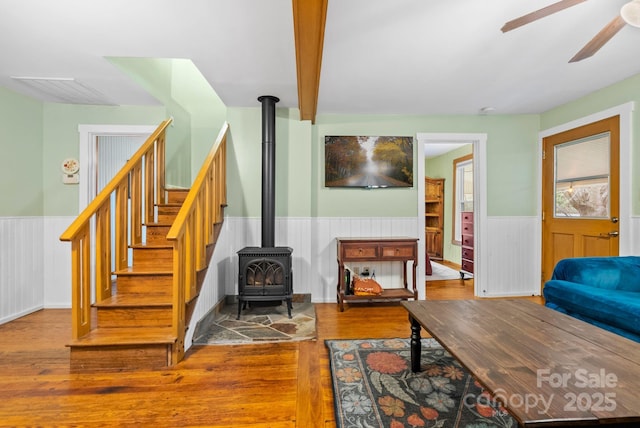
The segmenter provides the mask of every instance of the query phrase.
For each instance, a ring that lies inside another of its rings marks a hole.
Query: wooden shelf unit
[[[394,300],[404,300],[412,298],[417,300],[418,296],[416,279],[417,265],[417,239],[406,237],[391,237],[387,238],[336,238],[337,244],[338,277],[337,292],[337,298],[340,310],[344,312],[344,301],[355,302],[374,302]],[[403,288],[384,288],[382,295],[372,296],[352,295],[346,294],[345,273],[344,264],[348,262],[364,262],[366,261],[390,262],[397,261],[403,262]],[[409,288],[407,270],[408,261],[412,261],[412,289]]]
[[[425,177],[425,244],[427,253],[430,259],[435,260],[443,260],[444,240],[444,179]]]

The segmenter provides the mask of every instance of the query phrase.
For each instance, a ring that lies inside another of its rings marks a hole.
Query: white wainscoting
[[[225,219],[224,225],[219,235],[218,240],[207,271],[190,324],[185,337],[185,350],[192,346],[193,338],[197,323],[211,311],[227,294],[226,289],[228,283],[233,280],[234,274],[232,270],[233,265],[230,250],[229,237],[230,233],[229,224],[229,219]]]
[[[541,227],[539,218],[535,216],[529,217],[488,217],[487,222],[487,248],[486,261],[487,270],[483,284],[482,289],[477,291],[479,296],[493,297],[508,296],[539,295],[541,291]],[[640,255],[640,217],[633,216],[626,232],[632,235],[630,251],[621,250],[620,256]]]
[[[358,217],[340,218],[336,217],[318,218],[276,218],[275,235],[275,245],[293,247],[292,257],[294,288],[295,294],[311,294],[313,302],[336,302],[337,269],[336,237],[354,237],[417,236],[417,218],[381,218],[377,217],[365,218]],[[232,217],[225,220],[225,224],[230,230],[231,275],[226,288],[227,295],[237,295],[237,259],[236,252],[247,246],[261,246],[261,218],[246,218]],[[377,279],[382,283],[391,287],[400,287],[402,263],[363,263],[375,270]]]
[[[42,308],[67,308],[71,305],[70,244],[59,241],[59,236],[72,221],[73,217],[0,217],[0,324]],[[296,293],[311,294],[313,302],[335,302],[337,277],[335,238],[363,236],[375,237],[394,236],[419,236],[417,218],[276,218],[276,245],[293,247],[294,289]],[[484,283],[478,295],[490,297],[540,294],[540,227],[538,217],[489,217],[487,227]],[[260,219],[229,217],[225,221],[194,315],[190,331],[194,331],[195,323],[226,295],[237,295],[237,251],[246,246],[260,246]],[[381,282],[398,280],[397,266],[377,266],[371,264]],[[636,235],[640,232],[640,217],[632,217],[629,232]],[[630,252],[622,255],[640,255],[640,236],[636,236]]]
[[[488,297],[535,295],[540,295],[541,276],[540,229],[540,221],[537,216],[529,217],[487,217],[487,224],[486,247],[487,254],[479,255],[485,260],[486,271],[483,275],[483,283],[477,292],[479,296]]]
[[[72,295],[71,274],[71,243],[60,241],[59,237],[75,219],[75,217],[44,217],[45,228],[44,229],[43,240],[45,244],[43,247],[44,255],[44,306],[47,308],[70,308]]]
[[[355,237],[418,236],[418,218],[338,218],[334,217],[318,218],[291,218],[276,218],[275,246],[288,246],[292,248],[294,289],[295,294],[311,294],[312,301],[318,303],[331,303],[336,301],[337,268],[336,237]],[[488,219],[488,233],[487,278],[482,296],[491,297],[539,294],[540,267],[538,242],[539,224],[537,217],[494,217]],[[227,295],[237,295],[237,251],[247,246],[261,246],[261,218],[227,217],[216,248],[189,330],[186,342],[187,347],[191,346],[196,324],[215,305]],[[382,283],[391,287],[400,287],[402,263],[360,263],[375,270],[377,279]]]
[[[631,218],[631,223],[627,233],[628,233],[633,237],[630,239],[631,245],[630,252],[624,254],[620,254],[624,256],[633,255],[640,255],[640,217],[635,217],[635,216]]]
[[[0,324],[7,322],[40,309],[44,307],[44,295],[43,291],[44,275],[43,263],[44,265],[43,236],[44,221],[42,217],[1,217],[0,222]]]
[[[315,259],[315,267],[312,280],[313,288],[313,300],[317,302],[336,302],[337,271],[337,253],[335,237],[392,237],[396,236],[421,238],[418,232],[418,221],[417,217],[403,218],[383,218],[379,217],[363,218],[344,218],[326,217],[315,219],[315,223],[311,241],[314,245]],[[395,288],[402,287],[402,262],[364,263],[351,264],[352,267],[367,265],[376,272],[376,279],[384,286]],[[412,268],[408,267],[409,275]],[[417,286],[421,289],[419,281]],[[412,279],[408,279],[410,284]]]

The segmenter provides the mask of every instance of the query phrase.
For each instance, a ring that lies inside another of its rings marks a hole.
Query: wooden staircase
[[[157,221],[146,225],[145,232],[146,238],[145,243],[132,245],[132,266],[114,271],[113,296],[93,304],[96,320],[96,327],[87,335],[75,340],[68,345],[71,349],[71,370],[76,371],[89,371],[109,369],[137,369],[163,368],[171,365],[171,357],[177,338],[172,331],[173,246],[166,237],[189,190],[167,190],[167,203],[157,207]]]
[[[226,133],[229,125],[224,126],[191,189],[167,189],[164,185],[164,130],[170,121],[162,124],[140,150],[114,178],[109,185],[116,198],[115,213],[111,213],[110,190],[105,188],[60,238],[72,242],[73,316],[73,340],[69,345],[71,370],[75,372],[138,369],[157,369],[169,367],[182,359],[185,351],[184,340],[224,218],[223,211],[226,204]],[[115,219],[115,243],[110,238],[112,214]],[[95,267],[91,266],[91,245],[94,249]],[[117,268],[112,270],[112,257]],[[91,303],[92,294],[96,299]]]

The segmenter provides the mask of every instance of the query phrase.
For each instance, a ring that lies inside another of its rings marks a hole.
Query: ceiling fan
[[[627,24],[640,28],[640,0],[633,0],[622,6],[619,15],[602,28],[602,30],[581,49],[569,62],[577,62],[592,56]],[[578,4],[587,0],[561,0],[546,7],[522,16],[506,23],[500,30],[504,33],[520,27]]]

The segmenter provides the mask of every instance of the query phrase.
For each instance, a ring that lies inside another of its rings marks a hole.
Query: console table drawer
[[[342,249],[343,253],[342,258],[345,259],[376,259],[379,257],[377,245],[347,244],[343,244]]]
[[[396,245],[390,246],[382,245],[382,259],[399,258],[403,259],[410,258],[415,258],[415,245]]]

